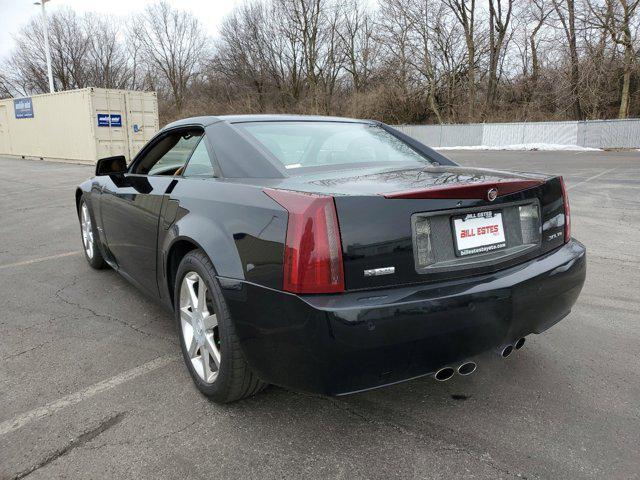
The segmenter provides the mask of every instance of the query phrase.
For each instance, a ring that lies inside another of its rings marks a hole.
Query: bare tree
[[[530,0],[530,18],[533,22],[533,27],[528,37],[528,43],[530,47],[531,63],[531,85],[532,91],[535,91],[540,75],[540,61],[538,52],[539,48],[539,41],[538,34],[544,26],[548,18],[552,11],[548,4],[548,0]]]
[[[489,70],[486,102],[487,110],[492,110],[494,106],[497,94],[498,82],[498,67],[502,57],[513,8],[513,0],[489,0]]]
[[[268,12],[261,4],[246,4],[233,12],[223,23],[220,34],[221,42],[215,62],[215,68],[232,82],[236,82],[238,86],[244,86],[248,95],[256,99],[259,112],[265,112],[265,100],[268,93],[267,63],[271,46],[267,36]]]
[[[74,88],[81,88],[87,85],[87,70],[86,72],[88,43],[81,20],[73,11],[67,8],[62,8],[49,17],[51,55],[54,84],[57,90],[64,90]],[[42,24],[40,16],[31,20],[26,26],[21,29],[15,37],[16,46],[8,62],[9,69],[15,78],[15,82],[24,92],[48,92],[48,83],[46,69],[46,61],[42,45],[44,41]]]
[[[85,31],[82,19],[68,7],[57,12],[51,18],[49,22],[51,51],[53,72],[59,83],[59,89],[65,90],[90,86],[91,81],[87,67],[88,52],[90,43]]]
[[[437,50],[435,46],[433,28],[434,23],[433,18],[443,13],[441,4],[428,0],[408,0],[403,10],[408,19],[408,23],[412,32],[409,43],[411,54],[408,59],[409,63],[424,81],[425,91],[428,107],[435,117],[438,123],[443,123],[437,99],[438,81],[434,56]]]
[[[384,75],[388,85],[385,89],[385,95],[393,99],[394,109],[390,113],[397,123],[412,117],[415,106],[412,84],[414,80],[413,69],[411,62],[412,49],[411,40],[412,32],[412,19],[405,14],[408,6],[408,0],[380,1],[379,12],[378,39],[383,49],[383,60]]]
[[[0,73],[0,98],[10,97],[17,90],[10,79],[4,74]]]
[[[127,86],[128,89],[143,89],[145,86],[145,80],[146,74],[145,63],[142,58],[141,45],[139,39],[130,33],[132,28],[136,28],[129,22],[124,25],[125,32],[124,39],[124,50],[128,63],[128,70],[129,72]]]
[[[344,14],[343,28],[337,32],[340,37],[345,60],[344,68],[350,76],[355,92],[360,92],[368,87],[373,70],[375,68],[378,51],[378,45],[375,41],[374,36],[375,23],[371,14],[361,0],[344,0],[341,6],[341,10]]]
[[[108,17],[100,17],[94,14],[89,14],[84,19],[85,34],[88,40],[87,61],[87,72],[92,85],[108,88],[124,89],[130,84],[132,74],[125,47],[123,43],[119,41],[120,30],[115,19]]]
[[[206,37],[198,19],[190,13],[172,9],[166,1],[162,0],[157,3],[148,6],[143,13],[138,16],[135,22],[135,28],[130,29],[130,34],[134,35],[139,43],[142,57],[152,71],[165,81],[170,91],[176,110],[180,111],[183,107],[189,83],[197,74],[206,49]]]
[[[632,33],[633,20],[640,4],[640,0],[605,0],[601,2],[592,1],[588,4],[591,12],[594,16],[598,27],[606,31],[614,44],[623,48],[623,69],[618,118],[627,118],[629,114],[631,82],[633,67],[635,59],[634,39]]]
[[[476,40],[475,36],[476,30],[476,0],[444,0],[454,14],[463,29],[467,50],[467,56],[468,68],[467,72],[468,84],[468,116],[470,120],[474,120],[476,97],[476,68],[475,64],[476,58]]]
[[[322,105],[326,105],[326,89],[330,87],[333,68],[336,53],[335,46],[335,32],[330,24],[336,20],[329,10],[335,7],[326,0],[275,0],[284,21],[282,30],[288,30],[287,34],[299,48],[302,69],[311,98],[311,111],[317,113],[322,110]]]
[[[166,120],[190,114],[252,112],[322,113],[379,118],[392,123],[575,118],[623,118],[640,115],[640,68],[639,61],[640,0],[422,0],[379,0],[376,9],[369,0],[247,0],[225,17],[216,40],[208,40],[195,16],[172,8],[162,0],[127,22],[110,16],[77,15],[69,9],[58,10],[49,17],[54,79],[57,90],[95,86],[158,90],[161,117]],[[48,91],[41,19],[38,15],[16,35],[13,53],[1,63],[0,95],[26,95]],[[487,95],[480,109],[478,91]]]
[[[114,19],[95,15],[78,16],[69,9],[62,9],[51,15],[49,23],[52,65],[55,86],[57,90],[65,90],[90,86],[112,88],[125,88],[128,84],[131,75],[129,61],[123,44],[119,39],[119,29]],[[40,17],[36,17],[16,35],[16,46],[7,64],[7,78],[12,77],[12,89],[26,93],[48,92],[48,83],[46,71],[46,60],[42,49],[43,33]]]
[[[578,120],[583,119],[584,117],[581,105],[579,92],[580,74],[579,59],[577,47],[576,20],[575,0],[553,0],[554,8],[563,29],[567,43],[570,63],[570,82],[571,94],[573,105],[574,118]]]

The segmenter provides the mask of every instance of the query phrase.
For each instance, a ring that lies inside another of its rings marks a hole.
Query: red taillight
[[[562,192],[565,216],[564,235],[564,241],[565,243],[569,242],[571,233],[571,219],[569,201],[566,186],[564,180],[562,176],[559,177],[562,188]]]
[[[336,211],[333,197],[264,188],[265,193],[289,212],[285,245],[284,262],[284,276],[283,289],[290,292],[303,294],[316,293],[335,293],[344,291],[344,276],[340,235]]]

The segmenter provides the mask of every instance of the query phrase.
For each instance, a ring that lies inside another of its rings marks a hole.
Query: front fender
[[[75,192],[76,209],[79,219],[80,215],[79,207],[81,198],[84,198],[89,209],[89,213],[95,226],[96,239],[98,248],[108,264],[114,268],[118,268],[111,254],[108,249],[103,227],[102,222],[100,199],[103,183],[101,177],[93,177],[78,185]]]
[[[80,200],[83,194],[87,194],[87,201],[90,205],[91,202],[90,195],[92,187],[92,180],[90,179],[83,182],[76,187],[75,196],[76,208],[78,215],[79,213]]]

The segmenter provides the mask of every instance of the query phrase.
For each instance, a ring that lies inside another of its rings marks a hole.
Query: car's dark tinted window
[[[221,171],[216,173],[223,177],[230,178],[282,178],[284,168],[276,166],[279,162],[265,158],[265,153],[253,144],[249,135],[244,134],[236,126],[221,121],[208,126],[206,131],[207,137],[211,142],[214,150],[217,162]]]
[[[207,150],[204,138],[202,138],[193,152],[183,173],[183,176],[188,177],[199,176],[212,177],[214,174],[213,166]]]
[[[183,167],[184,167],[202,136],[202,132],[197,130],[180,131],[164,136],[147,150],[133,168],[132,173],[152,175],[174,175],[180,173]]]
[[[251,122],[236,124],[239,128],[248,133],[264,146],[286,169],[365,163],[392,163],[396,162],[411,163],[428,163],[429,160],[398,138],[376,125],[365,123],[351,123],[311,121],[293,122]]]

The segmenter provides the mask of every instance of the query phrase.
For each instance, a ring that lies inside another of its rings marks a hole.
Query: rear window
[[[383,163],[395,162],[412,163],[430,163],[430,161],[405,143],[378,126],[360,123],[320,122],[247,122],[234,125],[252,136],[288,169],[334,165],[378,162]]]

